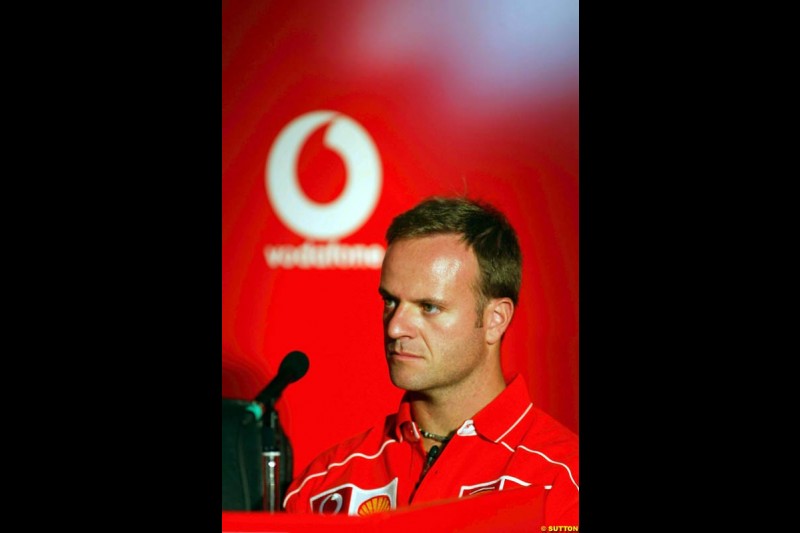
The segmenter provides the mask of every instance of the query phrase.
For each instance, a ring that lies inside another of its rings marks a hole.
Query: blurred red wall
[[[285,390],[277,409],[294,448],[295,472],[327,447],[362,430],[395,409],[402,393],[390,383],[383,356],[381,320],[382,302],[377,292],[384,233],[392,217],[432,194],[463,194],[488,200],[503,210],[517,229],[525,257],[520,303],[502,349],[506,375],[524,374],[534,402],[577,433],[578,429],[578,1],[493,1],[352,0],[255,2],[224,0],[222,6],[222,397],[252,399],[274,376],[283,357],[292,350],[303,350],[310,358],[308,374]]]

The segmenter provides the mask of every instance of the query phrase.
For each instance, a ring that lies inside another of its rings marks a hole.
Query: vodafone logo
[[[335,241],[351,234],[360,228],[371,216],[377,204],[382,186],[381,162],[376,146],[366,130],[351,118],[334,111],[322,110],[304,114],[286,125],[277,137],[268,155],[265,179],[268,198],[278,217],[287,227],[297,234],[311,240]],[[324,139],[325,146],[338,154],[342,159],[346,172],[346,183],[339,197],[327,204],[320,204],[308,198],[302,189],[297,174],[297,166],[299,155],[305,143],[317,129],[329,123]]]
[[[307,240],[302,245],[280,244],[264,246],[263,252],[268,268],[299,269],[379,269],[386,249],[380,244],[340,244],[338,240],[350,235],[363,226],[375,210],[382,188],[381,162],[376,146],[367,131],[353,119],[335,111],[322,110],[307,113],[293,120],[281,130],[269,152],[266,164],[265,179],[267,196],[277,216],[286,227]],[[323,141],[325,146],[340,156],[345,168],[346,182],[340,195],[331,202],[323,204],[310,199],[302,189],[298,176],[298,162],[300,154],[308,140],[317,130],[328,125]],[[323,244],[312,241],[328,241]]]

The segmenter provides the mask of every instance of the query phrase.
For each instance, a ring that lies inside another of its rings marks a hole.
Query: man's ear
[[[501,340],[512,319],[514,312],[514,303],[509,297],[491,299],[484,310],[484,321],[486,340],[488,344],[496,344]]]

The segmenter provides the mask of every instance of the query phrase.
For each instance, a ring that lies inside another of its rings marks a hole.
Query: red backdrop
[[[525,260],[520,303],[502,349],[505,374],[523,373],[535,403],[578,432],[578,1],[477,1],[353,0],[252,2],[224,0],[222,7],[222,397],[252,399],[273,378],[282,359],[291,350],[305,351],[311,361],[307,375],[287,388],[278,404],[279,417],[293,444],[296,472],[323,449],[358,432],[395,409],[402,393],[391,384],[383,356],[381,320],[382,302],[377,292],[385,230],[392,217],[430,194],[466,194],[493,202],[505,212],[518,232]]]

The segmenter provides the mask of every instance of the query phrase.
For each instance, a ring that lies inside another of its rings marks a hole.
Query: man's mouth
[[[396,350],[389,348],[387,351],[388,357],[400,360],[420,360],[424,358],[417,354],[411,353],[409,352]]]

